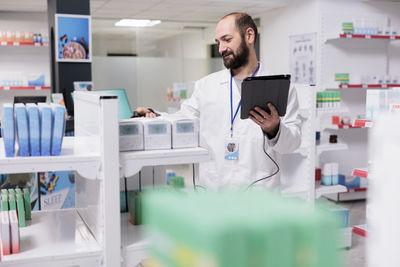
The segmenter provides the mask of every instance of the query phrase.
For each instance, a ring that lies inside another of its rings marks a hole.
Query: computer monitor
[[[113,95],[118,96],[118,106],[119,118],[120,120],[124,119],[128,119],[132,116],[132,111],[127,97],[125,89],[112,89],[108,90],[94,90],[90,92],[99,93],[107,93]],[[73,91],[71,94],[73,100]]]
[[[26,104],[29,103],[33,103],[37,104],[41,102],[46,102],[46,96],[14,96],[14,104],[17,103],[22,103]]]

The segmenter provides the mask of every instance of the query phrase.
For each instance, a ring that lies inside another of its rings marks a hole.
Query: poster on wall
[[[91,62],[92,59],[91,52],[92,39],[91,34],[91,17],[86,15],[79,15],[57,14],[55,16],[55,37],[56,61],[65,62]]]
[[[316,85],[316,47],[317,43],[316,37],[317,37],[316,33],[311,33],[309,34],[304,34],[300,35],[290,36],[290,65],[292,78],[291,82],[300,84]]]

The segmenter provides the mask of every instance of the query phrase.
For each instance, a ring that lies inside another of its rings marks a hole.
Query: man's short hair
[[[230,16],[234,16],[235,18],[235,22],[237,29],[238,29],[241,36],[243,39],[245,37],[245,33],[248,28],[252,28],[253,29],[255,34],[255,37],[254,44],[257,40],[258,32],[257,27],[254,21],[251,16],[246,13],[240,12],[234,12],[224,16],[221,20]]]

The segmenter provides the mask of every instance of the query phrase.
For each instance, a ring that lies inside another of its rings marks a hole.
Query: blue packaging
[[[321,184],[324,185],[332,185],[332,175],[322,175],[321,178]]]
[[[40,119],[39,110],[37,105],[32,103],[28,103],[30,104],[26,104],[26,109],[27,109],[29,125],[29,131],[30,155],[33,156],[39,156],[41,155],[40,150]]]
[[[42,157],[43,156],[50,156],[51,149],[52,135],[52,127],[53,123],[52,118],[52,109],[50,105],[45,103],[38,103],[39,110],[40,114],[41,136],[41,148],[40,148]]]
[[[3,140],[5,148],[5,153],[6,157],[14,157],[15,149],[15,127],[14,112],[14,108],[12,104],[3,104],[3,108],[2,123],[1,128]]]
[[[21,103],[17,103],[16,105],[15,103],[15,108],[17,131],[17,135],[19,147],[19,155],[22,157],[27,157],[30,155],[29,140],[29,129],[27,113],[25,105]]]
[[[52,141],[51,151],[51,155],[55,156],[60,155],[65,128],[65,113],[66,111],[64,106],[57,104],[53,104],[51,105],[52,109],[53,119]]]

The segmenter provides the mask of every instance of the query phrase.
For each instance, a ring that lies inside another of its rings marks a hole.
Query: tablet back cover
[[[242,90],[241,119],[247,119],[249,115],[251,109],[254,109],[254,107],[258,106],[269,113],[270,112],[267,107],[267,103],[271,103],[277,108],[279,116],[284,116],[286,112],[288,96],[290,84],[290,75],[278,75],[276,76],[262,76],[247,78],[243,81],[242,86]]]

